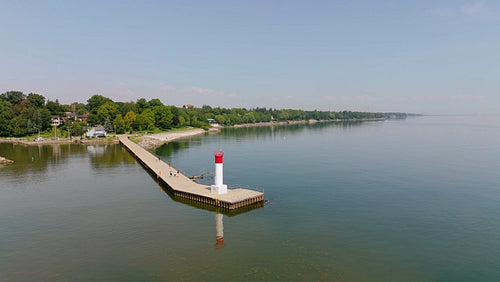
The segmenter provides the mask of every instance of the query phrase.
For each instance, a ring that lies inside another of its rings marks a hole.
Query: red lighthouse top
[[[216,150],[214,154],[215,156],[215,163],[223,163],[223,156],[224,154],[222,150],[217,150],[217,152]]]

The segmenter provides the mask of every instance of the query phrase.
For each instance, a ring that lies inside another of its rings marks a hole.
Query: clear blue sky
[[[180,105],[187,104],[232,107],[265,107],[331,110],[394,111],[426,113],[498,113],[500,105],[500,1],[371,1],[108,1],[0,1],[0,92],[15,90],[38,93],[52,100],[58,99],[62,103],[84,102],[94,94],[100,94],[118,101],[159,98],[166,104]]]

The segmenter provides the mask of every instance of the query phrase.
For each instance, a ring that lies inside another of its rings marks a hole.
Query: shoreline
[[[204,134],[211,132],[200,128],[188,128],[188,129],[176,131],[158,133],[141,135],[137,136],[129,135],[133,140],[135,136],[138,140],[137,144],[146,149],[151,149],[156,148],[162,145],[170,142],[176,140]]]
[[[218,125],[214,126],[208,130],[206,130],[199,128],[192,128],[180,131],[149,134],[137,136],[138,141],[137,144],[146,149],[155,149],[162,145],[178,139],[186,138],[199,135],[214,133],[218,133],[225,128],[243,128],[258,127],[281,126],[301,124],[310,124],[332,122],[350,122],[357,121],[361,122],[366,121],[382,121],[386,118],[374,118],[372,119],[363,119],[341,120],[313,120],[315,119],[308,120],[294,121],[272,122],[251,123],[228,126],[224,126]],[[133,138],[132,135],[129,136]]]
[[[219,128],[240,128],[253,127],[276,126],[288,125],[303,124],[328,123],[329,122],[352,122],[375,121],[383,121],[387,119],[385,118],[365,118],[361,119],[346,119],[324,120],[317,120],[313,119],[307,120],[292,121],[270,122],[251,123],[245,124],[241,124],[229,126],[219,126]]]
[[[45,145],[51,145],[74,144],[85,144],[83,145],[92,144],[119,144],[118,138],[108,139],[102,138],[84,139],[76,137],[71,140],[66,138],[59,140],[30,141],[25,138],[6,137],[8,138],[0,138],[0,143],[10,143],[18,145],[30,146]]]
[[[362,121],[382,121],[386,118],[376,118],[372,119],[335,120],[308,120],[294,121],[268,122],[241,124],[229,126],[223,126],[217,125],[207,130],[199,128],[190,128],[182,130],[142,135],[136,134],[129,135],[132,139],[136,139],[138,144],[144,148],[149,149],[157,148],[162,145],[176,140],[204,134],[217,133],[226,128],[241,128],[258,127],[281,126],[301,124],[310,124],[330,122]],[[28,146],[49,145],[76,144],[90,145],[93,144],[119,144],[118,135],[116,137],[108,138],[94,138],[90,139],[74,138],[72,141],[67,139],[63,140],[30,141],[25,138],[20,138],[10,137],[0,138],[0,143],[10,143]]]

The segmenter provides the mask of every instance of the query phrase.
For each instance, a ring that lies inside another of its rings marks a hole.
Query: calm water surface
[[[487,281],[500,280],[500,122],[498,117],[429,117],[378,122],[323,124],[267,128],[229,129],[215,135],[207,135],[169,144],[157,149],[156,153],[191,176],[203,173],[210,176],[200,182],[213,182],[213,150],[224,149],[224,182],[231,187],[243,186],[265,191],[266,203],[264,207],[236,214],[224,214],[223,220],[225,246],[216,247],[216,212],[171,198],[157,183],[120,145],[94,146],[71,145],[30,147],[0,143],[0,155],[15,160],[14,164],[0,168],[0,280],[13,281],[54,280],[277,280],[324,280],[433,281],[438,280]]]

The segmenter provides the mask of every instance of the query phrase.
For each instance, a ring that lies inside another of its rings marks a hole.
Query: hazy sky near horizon
[[[61,1],[0,1],[0,93],[12,90],[39,93],[52,100],[59,99],[61,103],[84,102],[93,94],[100,94],[116,101],[134,101],[140,98],[157,98],[170,105],[193,104],[197,106],[294,108],[328,110],[395,111],[433,114],[482,113],[497,113],[500,103],[500,1],[370,1]]]

